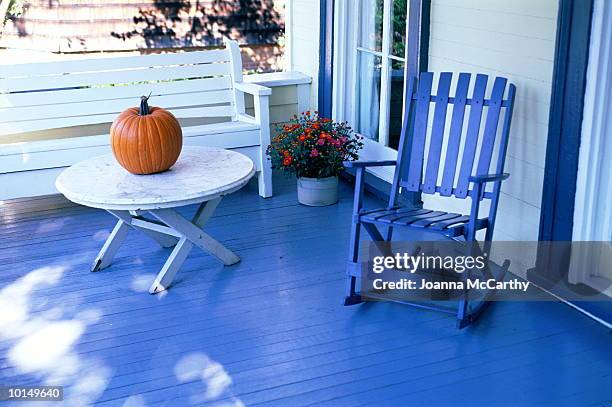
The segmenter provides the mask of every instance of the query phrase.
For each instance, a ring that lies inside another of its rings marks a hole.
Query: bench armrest
[[[503,173],[499,174],[487,174],[472,176],[469,177],[469,182],[478,183],[485,183],[489,182],[502,181],[508,178],[510,174],[508,173]]]
[[[271,95],[272,91],[270,88],[256,84],[252,83],[240,82],[235,82],[234,85],[235,89],[250,94],[254,96],[267,96]]]
[[[343,165],[348,168],[356,168],[369,167],[392,166],[396,166],[396,160],[383,160],[381,161],[347,161],[343,162]]]

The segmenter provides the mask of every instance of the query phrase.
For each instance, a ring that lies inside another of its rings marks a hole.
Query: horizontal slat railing
[[[59,128],[70,126],[77,126],[93,124],[110,123],[117,117],[118,111],[114,113],[65,117],[36,120],[21,122],[0,123],[0,136],[5,135]],[[169,111],[178,118],[203,118],[232,117],[235,112],[233,105],[225,105],[221,106],[208,106],[189,108],[170,108]]]
[[[31,91],[38,91],[48,89],[59,89],[73,87],[87,87],[103,85],[113,85],[139,82],[172,80],[176,79],[201,78],[215,76],[231,75],[231,67],[229,63],[212,63],[209,64],[148,68],[112,71],[81,73],[66,75],[46,76],[0,79],[0,92],[5,93]]]
[[[200,79],[182,80],[174,80],[163,82],[156,82],[103,87],[99,87],[58,90],[52,90],[40,92],[29,92],[6,94],[0,94],[0,109],[5,109],[19,107],[77,103],[79,102],[131,98],[137,99],[141,96],[151,94],[151,103],[155,105],[156,97],[161,95],[184,94],[195,92],[212,91],[227,89],[231,89],[232,85],[230,76],[223,76]]]
[[[489,99],[484,99],[483,102],[483,106],[490,106],[491,104],[491,100]],[[504,107],[508,107],[509,105],[509,101],[505,98],[502,102],[501,106]],[[473,100],[472,98],[468,98],[465,102],[466,105],[471,105],[473,104]],[[449,97],[448,99],[449,103],[450,103],[454,104],[456,99],[455,97]],[[431,102],[435,102],[437,97],[437,95],[431,95],[430,100]],[[416,94],[413,94],[413,99],[416,100],[417,98]]]
[[[492,193],[488,191],[487,191],[483,193],[483,197],[489,199],[493,197]],[[409,184],[405,181],[400,181],[399,185],[402,187],[407,188]],[[439,193],[443,190],[441,186],[436,186],[435,191],[431,193]],[[452,188],[451,190],[451,194],[454,195],[458,192],[457,188]],[[471,195],[472,189],[467,189],[467,195]],[[421,184],[420,188],[424,188],[424,184]]]
[[[120,114],[123,110],[139,105],[139,96],[125,98],[93,101],[80,101],[75,103],[20,107],[4,109],[0,109],[0,123],[26,122],[34,120],[42,120],[65,117],[67,121],[65,125],[70,126],[70,118],[76,114],[82,116],[97,115],[107,113]],[[233,94],[230,89],[156,96],[151,102],[151,106],[159,105],[167,109],[180,108],[180,107],[229,103],[233,101]]]
[[[43,168],[51,168],[68,166],[82,160],[84,156],[92,156],[110,153],[109,137],[107,133],[102,135],[78,137],[69,139],[62,139],[39,141],[22,144],[4,145],[0,151],[0,174],[33,170]],[[185,128],[183,132],[183,140],[186,145],[194,144],[194,140],[202,140],[203,135],[207,145],[212,147],[229,148],[258,146],[259,142],[259,129],[255,126],[240,122],[226,122],[197,126],[190,126]],[[26,162],[23,158],[24,154],[29,158]]]
[[[31,63],[0,66],[0,78],[30,77],[67,74],[79,72],[88,72],[113,71],[127,69],[194,64],[203,64],[217,62],[230,62],[230,57],[226,49],[215,50],[147,55],[125,56],[115,56],[107,58],[91,58],[68,61],[48,62],[41,64],[31,64]]]
[[[178,118],[204,118],[227,117],[232,117],[235,113],[235,109],[233,105],[223,105],[221,106],[205,106],[199,107],[185,108],[167,109],[171,112]]]

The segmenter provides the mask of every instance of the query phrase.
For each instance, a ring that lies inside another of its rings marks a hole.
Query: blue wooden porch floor
[[[56,197],[0,203],[0,384],[65,384],[66,405],[157,406],[221,405],[226,406],[411,406],[415,405],[612,406],[612,336],[607,330],[560,303],[495,303],[475,326],[458,331],[451,316],[395,304],[381,303],[342,307],[352,187],[342,184],[340,204],[323,209],[297,206],[294,182],[277,177],[274,199],[259,199],[254,184],[223,200],[207,231],[241,256],[242,262],[226,269],[195,248],[169,291],[152,297],[146,290],[169,252],[132,233],[111,267],[93,275],[87,269],[113,225],[113,219],[104,212],[76,206]]]

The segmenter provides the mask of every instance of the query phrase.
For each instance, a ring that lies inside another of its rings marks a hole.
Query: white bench
[[[270,141],[269,110],[270,88],[243,81],[240,51],[236,42],[227,40],[225,49],[171,54],[120,57],[11,65],[0,65],[0,200],[57,193],[54,186],[55,178],[62,169],[84,159],[110,152],[109,136],[104,126],[104,134],[82,135],[77,133],[88,126],[104,124],[108,125],[124,109],[138,105],[140,96],[151,94],[151,105],[167,108],[182,122],[185,145],[200,145],[235,149],[252,158],[258,171],[259,195],[269,198],[272,194],[271,166],[264,153]],[[31,141],[32,136],[51,129],[62,137],[66,133],[70,137]],[[244,93],[254,95],[254,117],[245,113]]]

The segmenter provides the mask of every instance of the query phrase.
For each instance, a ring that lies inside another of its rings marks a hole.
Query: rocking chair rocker
[[[433,72],[422,72],[418,81],[414,78],[407,83],[404,116],[396,161],[345,162],[345,166],[355,168],[356,172],[354,201],[350,243],[350,253],[347,266],[347,283],[345,305],[353,305],[363,302],[356,285],[361,275],[361,266],[359,262],[360,231],[362,225],[374,242],[391,242],[393,229],[399,227],[431,231],[458,241],[475,242],[477,230],[486,229],[484,240],[489,243],[492,239],[502,181],[508,178],[509,174],[503,172],[516,90],[513,84],[509,84],[507,98],[503,99],[507,83],[507,78],[495,77],[490,98],[485,99],[488,76],[481,74],[476,75],[472,98],[467,97],[472,74],[460,72],[454,97],[449,96],[452,73],[440,73],[436,95],[432,94]],[[366,210],[362,208],[364,174],[366,167],[396,166],[388,204],[386,208]],[[469,215],[405,207],[397,204],[397,196],[400,189],[462,199],[471,198],[471,207]],[[475,320],[490,302],[485,300],[470,311],[467,294],[459,300],[457,312],[458,327],[463,328]],[[435,103],[429,141],[428,155],[424,155],[427,136],[430,103]],[[487,217],[479,218],[480,203],[485,199],[490,199],[490,209]],[[449,131],[445,134],[447,112],[449,104],[453,105]],[[491,174],[489,170],[496,145],[498,145],[495,172]],[[416,306],[449,312],[448,308],[411,303]],[[485,105],[487,112],[484,129],[480,138],[481,121]],[[503,126],[496,144],[501,111],[504,110]],[[465,135],[463,130],[466,106],[470,106]],[[378,226],[387,227],[386,239],[378,230]],[[464,147],[457,175],[457,170],[461,143]],[[480,150],[474,175],[472,175],[479,144]],[[510,267],[507,260],[502,267],[502,275]],[[491,190],[486,190],[487,184],[492,184]],[[442,171],[440,183],[438,174]],[[445,144],[445,154],[441,153]]]

